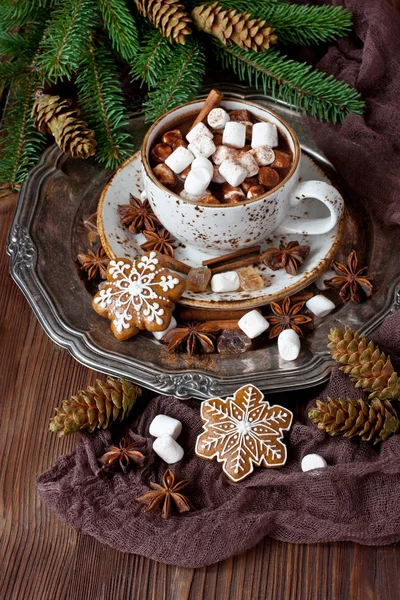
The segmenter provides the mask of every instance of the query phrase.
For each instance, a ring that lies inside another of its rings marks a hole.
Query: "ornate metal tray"
[[[369,301],[360,305],[339,305],[333,313],[316,324],[316,330],[303,342],[301,356],[293,363],[281,362],[275,343],[260,347],[237,357],[214,355],[192,358],[182,355],[168,355],[166,348],[145,334],[123,343],[116,340],[111,333],[107,321],[98,317],[91,309],[91,295],[80,278],[74,260],[77,253],[86,250],[87,242],[80,225],[83,216],[95,211],[101,191],[111,174],[91,162],[68,159],[54,145],[44,153],[40,162],[31,172],[21,191],[13,223],[9,234],[8,251],[11,257],[11,274],[26,297],[44,329],[53,341],[68,349],[75,358],[88,367],[133,380],[150,389],[183,398],[193,396],[199,398],[230,394],[245,382],[254,384],[266,392],[292,390],[317,385],[327,378],[332,363],[326,348],[327,334],[331,327],[348,325],[368,334],[377,328],[385,316],[400,304],[400,264],[397,260],[386,261],[382,248],[390,248],[392,257],[400,256],[400,237],[395,230],[384,230],[372,221],[362,206],[356,205],[342,186],[348,212],[343,247],[344,255],[355,246],[363,263],[373,265],[371,272],[375,279],[377,291]],[[231,86],[217,86],[232,96],[249,99],[267,105],[284,117],[298,134],[303,149],[334,179],[334,168],[317,149],[307,128],[307,123],[288,105],[242,87]],[[135,115],[131,123],[138,148],[146,128],[141,115]]]

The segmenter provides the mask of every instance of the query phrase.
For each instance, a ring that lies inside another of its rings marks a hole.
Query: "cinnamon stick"
[[[204,120],[212,109],[219,105],[223,98],[223,94],[213,88],[209,93],[204,103],[203,107],[196,118],[192,125],[190,129],[192,129],[199,123]]]
[[[212,275],[238,269],[244,267],[259,264],[260,256],[258,253],[257,255],[246,257],[242,259],[212,268],[211,269]]]
[[[229,320],[238,321],[244,314],[248,313],[250,309],[239,309],[235,310],[231,309],[226,310],[189,307],[179,307],[177,313],[178,311],[177,322],[189,322],[194,321],[203,322],[216,321],[220,322]],[[256,310],[260,312],[260,308]]]
[[[215,257],[201,262],[203,266],[213,267],[218,265],[221,263],[225,263],[247,255],[260,252],[260,246],[255,246],[248,248],[244,248],[240,250],[224,255]]]
[[[163,255],[163,257],[165,265],[172,269],[176,271],[184,274],[188,274],[191,269],[192,268],[188,265],[168,255]]]
[[[209,320],[205,322],[205,324],[218,327],[222,330],[238,330],[240,329],[238,325],[238,320],[232,319],[228,320]]]

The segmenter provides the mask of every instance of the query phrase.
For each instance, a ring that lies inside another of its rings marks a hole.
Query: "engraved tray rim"
[[[30,233],[36,207],[41,202],[41,192],[46,183],[46,179],[55,171],[64,157],[54,144],[44,152],[37,166],[32,169],[20,192],[14,217],[8,237],[7,251],[10,256],[10,274],[25,296],[43,328],[52,341],[67,349],[76,360],[87,367],[115,376],[124,377],[154,391],[182,398],[194,397],[202,399],[214,396],[228,396],[244,383],[244,377],[247,383],[252,383],[267,393],[296,390],[316,386],[327,380],[333,363],[326,349],[326,345],[312,355],[309,361],[300,368],[274,370],[252,373],[238,373],[227,376],[219,376],[200,369],[181,369],[175,372],[167,372],[149,363],[145,363],[132,357],[126,358],[93,344],[87,335],[62,318],[56,305],[37,271],[37,249]],[[369,335],[376,330],[387,315],[400,306],[400,265],[398,271],[390,274],[386,289],[380,292],[383,299],[381,309],[373,317],[366,320],[361,317],[356,324],[358,331]],[[257,101],[272,102],[288,114],[300,118],[290,105],[281,101],[275,101],[272,97],[242,86],[232,85],[218,85],[219,89],[239,98],[245,97]],[[396,232],[389,230],[381,231],[374,224],[370,236],[371,253],[375,250],[379,236],[396,245]],[[323,166],[334,172],[334,168],[310,139],[311,147],[306,147],[307,152]],[[353,321],[356,314],[353,310]]]

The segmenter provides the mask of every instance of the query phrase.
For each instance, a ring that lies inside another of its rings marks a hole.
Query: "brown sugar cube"
[[[183,180],[187,180],[186,179],[191,169],[191,165],[190,165],[184,169],[179,175],[179,178]]]
[[[287,168],[290,167],[291,163],[291,158],[288,154],[278,150],[274,150],[275,158],[275,159],[271,165],[271,167],[279,169]]]
[[[182,139],[176,139],[176,140],[172,145],[173,150],[181,146],[187,148],[188,145],[186,141]]]
[[[250,266],[251,267],[244,268],[237,271],[239,278],[241,289],[247,291],[252,291],[259,290],[265,287],[265,283],[264,279],[260,276],[254,268]]]
[[[244,109],[239,109],[241,110],[233,110],[229,112],[230,119],[233,121],[240,122],[246,121],[251,123],[251,120],[250,115],[248,111]]]
[[[258,180],[259,179],[255,176],[247,178],[242,182],[241,187],[246,194],[251,187],[259,185]]]
[[[277,171],[270,167],[266,166],[259,169],[258,178],[259,184],[263,185],[268,188],[272,188],[278,184],[280,179],[279,175]]]
[[[168,166],[164,164],[159,164],[154,167],[153,171],[155,175],[160,182],[161,183],[166,186],[171,186],[175,185],[176,181],[176,177],[172,170]]]
[[[241,201],[245,199],[245,195],[243,191],[240,187],[236,186],[236,187],[230,185],[230,184],[226,182],[221,185],[221,192],[224,200],[229,202],[236,202]]]
[[[212,204],[220,204],[219,200],[216,197],[209,193],[201,198],[199,202],[199,204],[205,204],[203,205]]]
[[[186,279],[186,290],[194,292],[203,292],[206,290],[211,278],[212,274],[211,270],[207,267],[196,267],[190,269]]]
[[[254,185],[256,186],[251,186],[247,192],[247,198],[250,199],[254,199],[259,197],[265,193],[266,193],[266,190],[264,186],[260,185]]]
[[[170,130],[163,134],[163,135],[161,139],[162,143],[169,144],[167,145],[173,146],[176,142],[178,139],[183,140],[183,136],[179,129],[173,129],[175,130]]]
[[[157,163],[164,163],[167,158],[172,154],[172,147],[167,144],[163,143],[159,143],[152,148],[151,153],[151,158]]]

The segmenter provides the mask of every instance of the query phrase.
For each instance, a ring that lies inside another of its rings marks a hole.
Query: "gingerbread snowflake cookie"
[[[293,416],[292,412],[279,405],[270,406],[269,402],[264,400],[264,396],[258,388],[252,385],[246,385],[235,392],[234,396],[225,399],[213,398],[202,402],[201,409],[201,417],[204,423],[202,433],[198,436],[196,444],[196,455],[202,458],[210,460],[215,459],[223,464],[223,470],[232,481],[238,482],[244,479],[254,470],[254,466],[279,467],[285,464],[287,456],[286,446],[282,443],[283,431],[289,430],[292,423]]]
[[[103,288],[95,295],[92,305],[95,311],[102,316],[111,320],[111,329],[117,339],[124,340],[136,335],[140,330],[157,331],[163,331],[168,328],[171,320],[173,305],[181,296],[185,288],[184,280],[164,267],[163,259],[161,255],[154,251],[146,254],[136,261],[131,261],[125,258],[111,260],[107,269],[107,280]]]

